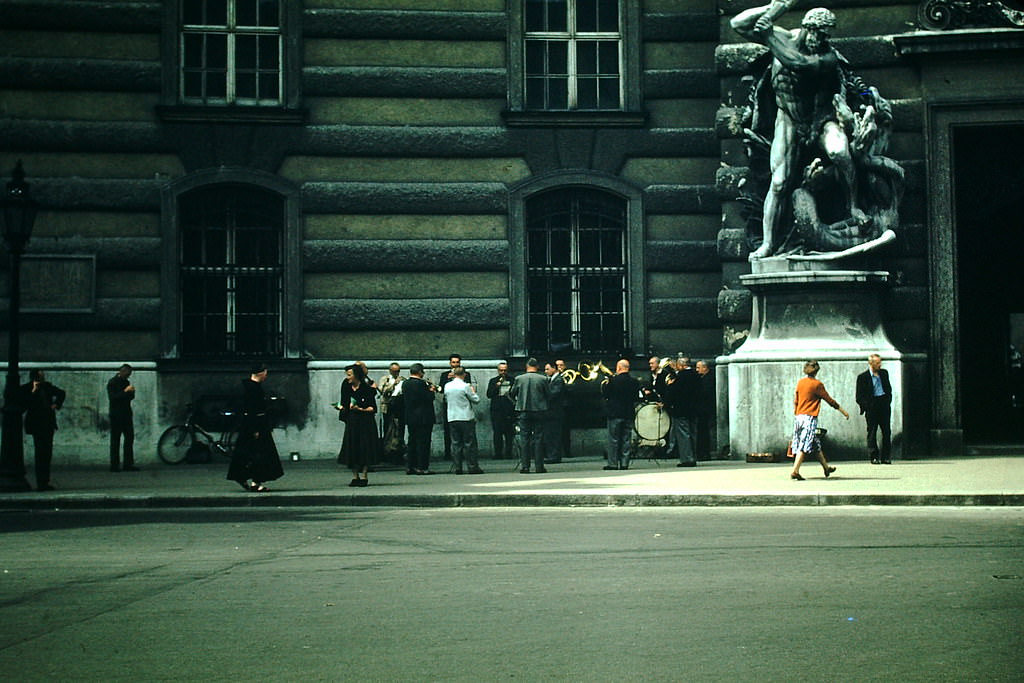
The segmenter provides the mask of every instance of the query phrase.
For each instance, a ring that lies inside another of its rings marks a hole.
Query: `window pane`
[[[184,97],[189,98],[199,98],[203,97],[203,75],[199,72],[186,72],[184,75]]]
[[[257,14],[258,0],[235,0],[236,26],[241,27],[253,27],[257,26]]]
[[[226,82],[226,72],[209,72],[206,78],[206,97],[213,99],[225,99],[227,95]]]
[[[577,41],[577,74],[596,74],[598,63],[598,45],[600,44],[595,41]]]
[[[275,70],[279,69],[279,49],[280,37],[276,35],[270,36],[263,35],[258,37],[259,50],[258,61],[259,68],[265,70]]]
[[[240,99],[255,99],[257,95],[256,74],[252,72],[246,72],[236,74],[235,92],[235,96]]]
[[[568,79],[564,78],[553,78],[548,80],[548,89],[547,93],[548,101],[546,108],[552,110],[568,110]]]
[[[569,277],[561,276],[556,276],[549,279],[551,310],[553,312],[567,313],[571,312],[571,281]]]
[[[619,32],[619,21],[618,12],[619,0],[598,0],[598,31],[603,32]]]
[[[597,79],[581,77],[577,79],[577,107],[581,110],[593,110],[597,109],[598,102],[597,91]]]
[[[623,265],[622,250],[622,233],[615,231],[601,231],[601,264],[605,266],[619,266]]]
[[[546,4],[545,0],[526,0],[525,7],[525,30],[528,32],[543,31],[545,26],[545,10]]]
[[[279,101],[280,97],[279,88],[279,79],[277,74],[261,74],[259,78],[259,91],[258,95],[261,100],[268,100]]]
[[[550,236],[551,249],[550,258],[550,266],[568,266],[572,263],[571,256],[571,234],[567,231],[551,231]]]
[[[593,32],[597,31],[597,0],[577,0],[576,5],[576,19],[577,17],[576,30],[579,32]]]
[[[227,26],[227,0],[206,0],[206,15],[204,23],[209,25],[222,26]]]
[[[182,20],[183,24],[199,24],[203,22],[203,8],[204,4],[203,0],[183,0],[182,5]]]
[[[545,73],[546,55],[546,41],[528,40],[526,44],[525,54],[526,58],[525,63],[526,75],[537,75]]]
[[[546,26],[544,30],[554,32],[563,32],[567,31],[568,23],[568,4],[567,0],[548,0],[546,4],[547,5],[546,20]]]
[[[599,73],[603,75],[619,75],[619,47],[617,42],[607,41],[602,41],[597,43],[599,54]]]
[[[227,35],[223,34],[206,34],[206,57],[205,64],[208,68],[215,69],[226,69],[227,63]]]
[[[617,109],[621,108],[621,100],[619,82],[618,78],[602,78],[598,80],[599,94],[599,109]]]
[[[203,56],[204,36],[200,34],[185,34],[183,38],[183,65],[187,68],[193,67],[198,68],[203,65]]]
[[[278,0],[261,0],[259,7],[259,26],[264,27],[276,27],[280,26],[280,12]]]
[[[546,73],[553,75],[566,75],[569,73],[568,66],[568,41],[548,41],[548,56]]]
[[[257,40],[255,35],[237,35],[235,42],[235,66],[239,69],[255,69],[257,66]]]

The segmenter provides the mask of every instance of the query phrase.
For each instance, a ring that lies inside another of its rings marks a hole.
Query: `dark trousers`
[[[508,459],[512,457],[513,440],[515,435],[515,425],[514,414],[491,412],[492,432],[492,436],[495,459]]]
[[[433,425],[407,425],[408,432],[407,451],[407,469],[427,471],[429,467],[431,436]]]
[[[134,466],[134,429],[131,417],[126,420],[111,418],[110,459],[111,468],[118,468],[122,465],[120,456],[122,436],[124,445],[123,456],[123,463],[125,467]]]
[[[544,470],[544,456],[542,450],[542,434],[544,413],[540,411],[522,411],[518,416],[520,448],[521,452],[520,469],[529,471],[531,460],[535,465],[535,470]]]
[[[543,430],[543,443],[544,461],[551,463],[556,463],[561,462],[563,456],[562,447],[562,443],[564,416],[564,412],[560,409],[550,409],[545,415]]]
[[[631,433],[632,421],[626,418],[620,418],[608,417],[607,422],[608,441],[607,452],[607,462],[610,467],[619,468],[628,468],[631,457]]]
[[[34,464],[37,487],[50,482],[51,465],[53,452],[53,448],[54,432],[50,431],[49,432],[37,433],[32,435],[34,444]]]
[[[870,459],[874,460],[889,461],[891,457],[891,407],[884,397],[873,398],[871,405],[865,412],[867,430],[866,441]],[[879,449],[877,441],[877,433],[880,428],[882,435],[881,449]]]
[[[711,418],[707,416],[698,416],[696,420],[696,432],[695,447],[697,460],[711,460]]]

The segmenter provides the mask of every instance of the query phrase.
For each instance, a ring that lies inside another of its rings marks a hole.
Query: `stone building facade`
[[[4,1],[0,66],[0,173],[21,159],[41,210],[26,257],[22,363],[41,366],[70,393],[57,443],[78,444],[81,459],[103,458],[104,382],[123,361],[137,366],[140,450],[202,396],[232,394],[252,359],[270,363],[273,388],[289,399],[282,448],[318,458],[336,452],[341,430],[330,409],[345,364],[362,358],[378,376],[389,361],[424,361],[435,376],[458,351],[482,386],[499,359],[566,357],[572,364],[679,352],[710,359],[737,349],[750,325],[750,297],[739,283],[749,249],[735,192],[745,161],[729,115],[746,97],[748,54],[728,27],[728,17],[753,3],[718,0],[298,0]],[[908,171],[898,244],[879,258],[895,282],[885,297],[886,330],[907,363],[904,403],[909,452],[960,452],[968,425],[994,439],[969,394],[989,390],[969,377],[968,358],[1006,351],[977,329],[979,309],[995,308],[1014,325],[1012,266],[1000,288],[985,282],[985,260],[968,227],[1011,232],[1010,226],[964,213],[964,200],[995,208],[1012,170],[957,151],[974,134],[993,152],[1019,143],[1024,109],[1020,30],[1013,27],[921,32],[918,2],[842,0],[830,4],[838,17],[837,42],[854,67],[896,104],[892,153]],[[958,172],[978,185],[963,191]],[[966,304],[964,290],[988,305]]]

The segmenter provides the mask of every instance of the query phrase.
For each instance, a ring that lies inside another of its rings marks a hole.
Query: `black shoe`
[[[606,471],[611,471],[620,469],[617,467],[609,465],[605,465],[602,469]]]
[[[133,465],[126,465],[123,467],[123,471],[140,471],[138,467],[137,467],[132,464]]]
[[[54,486],[48,483],[41,483],[37,485],[37,491],[42,492],[55,490]]]
[[[406,475],[415,475],[421,473],[413,469],[407,469],[406,471]]]
[[[527,468],[523,469],[520,469],[520,474],[529,474],[530,472],[531,471]]]
[[[348,486],[351,487],[356,487],[361,486],[359,478],[355,478],[350,481],[350,482]]]
[[[361,487],[365,487],[368,486],[368,479],[357,479],[358,483],[357,486]]]
[[[686,462],[682,463],[679,463],[675,466],[680,467],[696,467],[696,462]]]
[[[479,475],[484,474],[484,472],[481,468],[477,467],[478,468],[473,468],[468,471],[468,474],[473,475]]]
[[[883,460],[882,459],[881,464],[890,465],[892,464],[892,461],[890,460]]]
[[[535,471],[537,473],[547,473],[548,470],[546,468],[542,467],[538,467]]]
[[[875,458],[871,458],[870,463],[871,464],[876,465],[881,464],[881,461],[879,459]]]

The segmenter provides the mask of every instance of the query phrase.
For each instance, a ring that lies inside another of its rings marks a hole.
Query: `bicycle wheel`
[[[159,438],[157,449],[159,458],[165,463],[171,465],[179,464],[185,461],[188,452],[193,443],[189,428],[184,425],[175,425],[167,429]]]

